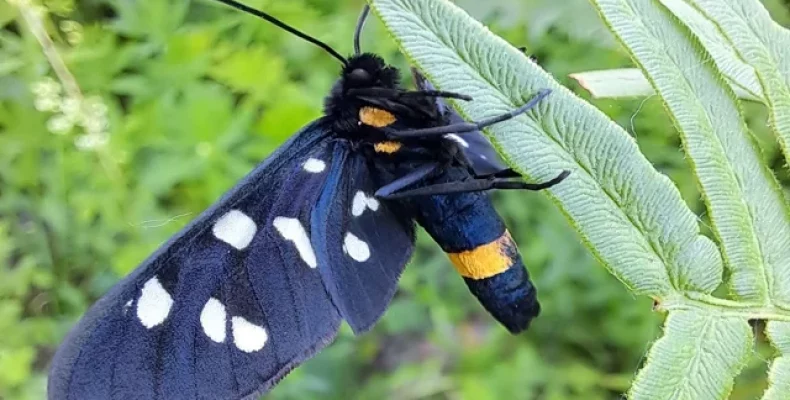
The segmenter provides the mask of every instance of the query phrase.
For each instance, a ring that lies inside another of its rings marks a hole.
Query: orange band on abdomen
[[[494,241],[477,247],[471,250],[454,253],[448,253],[449,258],[454,265],[459,274],[465,277],[473,279],[484,279],[501,273],[508,269],[513,263],[513,258],[518,254],[508,230],[504,234]]]

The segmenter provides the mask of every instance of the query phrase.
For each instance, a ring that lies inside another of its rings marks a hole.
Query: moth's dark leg
[[[474,99],[470,96],[458,93],[438,90],[419,90],[417,91],[411,91],[403,92],[399,97],[434,97],[453,98],[468,101],[470,101]]]
[[[377,88],[366,88],[350,89],[347,94],[350,96],[359,97],[369,97],[393,100],[409,97],[436,97],[451,98],[468,101],[473,100],[470,96],[454,92],[435,90],[428,90],[406,91],[396,89],[382,88]]]
[[[390,194],[386,196],[379,196],[387,199],[399,199],[417,196],[437,195],[483,191],[494,189],[517,190],[530,190],[535,191],[549,188],[559,183],[569,175],[570,171],[564,170],[556,177],[546,182],[538,183],[529,183],[518,180],[510,180],[502,178],[475,179],[464,181],[451,182],[427,186]]]
[[[429,163],[416,168],[407,174],[380,188],[375,192],[375,196],[381,198],[388,198],[395,192],[415,183],[424,178],[434,171],[439,167],[439,163]]]
[[[455,124],[422,129],[408,130],[404,130],[382,129],[385,133],[395,138],[408,138],[438,136],[453,133],[462,133],[480,130],[487,127],[510,119],[525,112],[534,107],[537,103],[548,95],[552,91],[549,89],[543,89],[534,97],[524,105],[507,113],[478,122],[467,122]]]
[[[496,178],[517,178],[521,176],[520,174],[511,168],[506,169],[502,170],[492,173],[488,174],[482,174],[480,175],[476,174],[472,176],[479,179],[495,177]]]

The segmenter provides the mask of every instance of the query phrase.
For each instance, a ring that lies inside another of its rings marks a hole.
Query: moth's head
[[[399,73],[397,69],[386,64],[382,58],[374,54],[365,53],[354,56],[348,59],[348,63],[344,66],[341,79],[344,92],[349,89],[378,87],[387,88],[396,88],[399,84]]]

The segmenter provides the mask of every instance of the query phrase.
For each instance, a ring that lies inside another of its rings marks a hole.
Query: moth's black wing
[[[396,290],[399,278],[412,253],[414,241],[414,225],[410,216],[396,204],[375,199],[374,194],[379,186],[369,172],[374,169],[361,154],[336,149],[331,170],[339,173],[330,173],[326,190],[322,194],[313,213],[312,222],[313,240],[318,255],[319,269],[335,304],[343,317],[356,333],[367,331],[383,314]]]
[[[476,174],[481,175],[486,175],[491,174],[508,169],[488,139],[479,131],[474,131],[463,133],[446,135],[444,138],[458,142],[467,159],[471,162],[473,168]],[[461,116],[447,106],[449,124],[453,124],[466,122]],[[439,98],[438,102],[442,102]]]
[[[472,165],[472,167],[477,174],[482,175],[491,174],[508,169],[488,139],[479,131],[474,131],[458,134],[450,134],[445,136],[446,139],[457,141],[465,155]],[[441,98],[436,98],[436,104],[437,108],[441,114],[445,114],[448,119],[448,124],[454,124],[466,122],[461,116],[445,104]],[[412,72],[417,88],[423,90],[435,90],[431,83],[426,80],[416,69],[412,68]]]
[[[48,398],[57,400],[126,399],[227,399],[250,398],[268,390],[293,368],[317,352],[335,337],[341,318],[326,289],[316,264],[325,256],[315,257],[309,239],[313,206],[338,183],[328,181],[333,157],[345,157],[319,120],[304,129],[252,172],[214,206],[205,212],[117,285],[92,307],[64,341],[54,358],[49,377]]]

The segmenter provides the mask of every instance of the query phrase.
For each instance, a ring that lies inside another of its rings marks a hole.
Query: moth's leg
[[[544,89],[522,106],[507,113],[477,122],[466,122],[423,129],[405,130],[382,129],[386,134],[398,139],[438,136],[453,133],[462,133],[480,130],[497,123],[511,119],[516,116],[524,113],[535,106],[541,100],[551,93],[551,89]]]
[[[502,170],[492,173],[486,174],[473,174],[474,178],[482,179],[494,177],[495,178],[517,178],[521,176],[520,174],[511,168],[506,169]]]
[[[454,92],[435,90],[426,90],[406,91],[397,89],[383,88],[377,88],[364,88],[350,89],[347,94],[350,96],[359,97],[369,97],[394,100],[411,97],[434,97],[451,98],[468,101],[473,100],[470,96]]]
[[[556,177],[546,182],[534,184],[516,180],[510,180],[502,178],[475,179],[464,181],[451,182],[427,186],[394,193],[387,196],[381,196],[385,199],[400,199],[417,196],[439,195],[483,191],[494,189],[515,190],[530,190],[535,191],[549,188],[561,182],[569,175],[570,171],[564,170]]]
[[[390,197],[393,193],[417,182],[426,177],[437,169],[441,164],[434,162],[432,163],[424,164],[405,175],[386,185],[378,189],[375,193],[375,197],[383,198],[385,199]]]
[[[433,97],[452,98],[467,101],[473,100],[474,99],[470,96],[455,92],[444,91],[438,90],[417,90],[415,91],[409,91],[401,92],[400,97]]]

